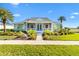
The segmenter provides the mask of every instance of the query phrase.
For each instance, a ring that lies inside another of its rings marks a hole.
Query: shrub
[[[65,35],[69,34],[69,30],[71,30],[69,28],[65,28],[63,29],[58,31],[59,35]]]
[[[7,32],[13,32],[15,30],[11,29],[6,29]]]
[[[74,32],[69,32],[69,34],[74,34]]]
[[[54,32],[51,32],[51,35],[54,35]]]
[[[49,34],[48,36],[47,34],[43,36],[43,40],[49,40],[50,36],[49,38]]]
[[[12,32],[0,32],[0,36],[5,36],[6,35],[11,36],[15,34]]]
[[[35,40],[37,35],[36,36],[36,31],[31,29],[27,31],[29,37],[33,40]]]
[[[45,34],[49,35],[54,34],[49,30],[45,30],[44,33]]]
[[[62,30],[60,30],[58,31],[58,35],[62,35],[66,33],[65,32],[63,28]]]
[[[14,32],[14,30],[12,29],[6,29],[6,32]],[[0,29],[0,31],[2,31],[3,33],[3,29]]]
[[[29,34],[36,34],[36,31],[31,29],[26,32]]]
[[[54,35],[60,35],[60,33],[56,32],[54,32]]]
[[[17,36],[19,38],[23,38],[24,37],[24,33],[21,31],[17,32],[14,33],[16,33],[15,36]]]
[[[70,30],[70,29],[66,27],[64,28],[65,32],[65,35],[69,34]]]
[[[21,31],[26,34],[27,34],[27,31]]]
[[[23,33],[21,32],[0,32],[0,36],[17,36],[22,35],[23,37]]]
[[[34,34],[33,34],[29,36],[32,38],[30,39],[35,40],[36,39],[36,35]]]

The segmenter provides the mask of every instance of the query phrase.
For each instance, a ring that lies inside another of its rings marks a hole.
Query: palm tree
[[[66,20],[64,16],[60,16],[58,20],[60,23],[60,27],[61,31],[63,27],[62,25],[62,22]]]
[[[9,21],[13,22],[13,16],[11,12],[3,8],[0,8],[0,17],[1,21],[3,24],[3,31],[6,32],[6,23],[9,19]]]

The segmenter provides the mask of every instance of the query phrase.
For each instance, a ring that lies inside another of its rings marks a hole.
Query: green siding
[[[15,25],[16,28],[16,26],[18,27],[14,30],[18,31],[17,30],[23,31],[23,24],[18,24],[20,25]]]

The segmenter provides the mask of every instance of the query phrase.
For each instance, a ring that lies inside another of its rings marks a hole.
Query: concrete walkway
[[[36,45],[79,45],[79,41],[47,41],[41,40],[43,41],[33,40],[0,40],[0,44],[16,44],[21,45],[25,44]]]
[[[37,36],[36,41],[42,41],[43,40],[42,35],[43,34],[38,33]]]

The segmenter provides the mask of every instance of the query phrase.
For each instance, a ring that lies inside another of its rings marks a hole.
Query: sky
[[[74,27],[75,28],[79,26],[79,3],[0,3],[0,8],[3,8],[7,9],[13,13],[14,18],[14,22],[21,22],[25,20],[26,19],[33,17],[47,17],[51,20],[57,22],[58,22],[58,18],[61,16],[65,16],[66,20],[67,21],[63,21],[63,26],[66,27],[72,27],[70,28]]]

